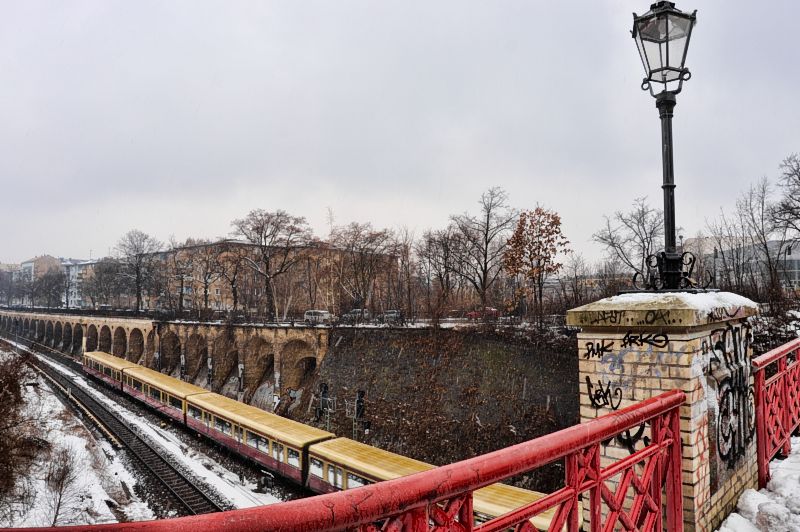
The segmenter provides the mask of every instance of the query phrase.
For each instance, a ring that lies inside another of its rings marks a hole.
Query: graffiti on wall
[[[702,352],[707,361],[706,378],[709,424],[708,430],[710,458],[711,488],[712,493],[729,478],[731,471],[736,467],[755,437],[755,401],[750,354],[752,339],[751,326],[745,322],[740,324],[730,324],[712,331],[702,345]]]
[[[601,380],[598,379],[596,387],[593,385],[590,377],[586,375],[585,379],[588,396],[593,407],[597,410],[606,407],[617,410],[622,402],[622,391],[620,387],[616,387],[612,389],[612,382],[607,382],[604,386]]]

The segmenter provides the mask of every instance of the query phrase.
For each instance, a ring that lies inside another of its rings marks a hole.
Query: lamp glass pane
[[[650,73],[665,66],[662,59],[662,44],[657,42],[645,40],[644,39],[643,44],[648,64],[650,69]]]

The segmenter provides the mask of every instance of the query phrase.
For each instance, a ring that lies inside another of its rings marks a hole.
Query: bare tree
[[[453,225],[452,225],[445,229],[436,231],[426,231],[416,247],[416,251],[418,258],[418,266],[423,277],[426,294],[426,303],[428,314],[433,321],[434,326],[437,326],[449,302],[451,293],[459,282],[457,257],[460,253],[461,241]]]
[[[123,266],[122,275],[129,280],[133,285],[136,297],[136,311],[139,312],[142,308],[142,294],[149,275],[157,260],[156,253],[161,250],[162,244],[155,238],[137,229],[133,229],[122,236],[115,249],[121,254],[121,262]]]
[[[266,316],[269,321],[275,321],[277,313],[274,282],[276,278],[288,272],[303,257],[299,251],[309,246],[311,242],[312,233],[304,217],[293,216],[282,210],[271,212],[257,209],[250,212],[245,218],[234,220],[232,224],[237,234],[243,237],[256,246],[258,253],[258,261],[245,255],[244,260],[265,280]]]
[[[779,183],[783,193],[774,211],[775,223],[793,232],[795,237],[800,236],[800,154],[792,154],[785,159],[780,166],[782,173]]]
[[[563,302],[562,311],[581,305],[588,301],[591,294],[591,290],[589,282],[590,272],[589,268],[584,258],[581,254],[574,252],[570,252],[567,256],[562,273],[559,277],[559,281],[560,295]]]
[[[48,465],[45,481],[47,489],[45,495],[47,508],[49,512],[48,520],[51,527],[67,522],[73,515],[79,502],[82,489],[80,479],[83,466],[78,458],[74,449],[65,446],[58,449],[52,455]]]
[[[55,268],[51,268],[34,281],[34,292],[40,303],[48,307],[55,307],[60,306],[61,295],[64,294],[64,290],[66,282],[66,275],[59,269]]]
[[[394,235],[390,230],[375,230],[370,223],[362,224],[354,222],[346,226],[334,228],[332,235],[332,244],[336,247],[338,252],[336,262],[337,276],[340,282],[340,286],[356,307],[369,308],[378,276],[392,266],[391,262],[396,254]]]
[[[466,213],[450,217],[453,228],[462,244],[456,257],[459,275],[473,287],[480,299],[482,311],[487,305],[487,296],[490,289],[497,279],[502,269],[503,255],[506,247],[507,235],[516,220],[516,213],[507,205],[507,193],[499,187],[493,187],[482,194],[479,202],[480,212],[477,216]]]
[[[212,245],[208,240],[196,241],[195,247],[190,250],[190,254],[194,257],[193,279],[200,285],[203,296],[203,309],[207,311],[209,308],[209,298],[210,288],[212,284],[222,277],[221,250],[217,245]]]
[[[609,255],[615,257],[631,270],[645,276],[648,271],[646,259],[660,248],[660,243],[663,239],[663,212],[647,205],[647,197],[635,199],[632,211],[625,213],[617,211],[612,218],[605,216],[605,224],[603,228],[592,236],[594,241],[604,245]]]
[[[771,306],[780,305],[784,300],[780,274],[781,266],[787,243],[787,226],[777,223],[775,214],[776,206],[771,200],[771,188],[767,179],[763,178],[740,197],[737,203],[737,209],[746,223],[752,246],[757,250],[755,255],[757,263],[763,277],[762,281],[766,289],[767,300]]]
[[[220,252],[219,259],[221,270],[221,276],[227,283],[231,290],[232,304],[232,311],[236,312],[239,304],[240,288],[239,284],[246,268],[248,263],[245,259],[249,253],[247,247],[235,242],[223,242],[219,248]]]

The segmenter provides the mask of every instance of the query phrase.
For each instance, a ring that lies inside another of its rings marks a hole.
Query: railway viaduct
[[[324,328],[251,325],[173,321],[153,321],[145,319],[42,313],[0,309],[0,331],[33,340],[77,358],[85,351],[103,351],[247,402],[258,402],[259,407],[272,407],[272,395],[298,388],[312,375],[324,356],[328,343],[328,330]]]

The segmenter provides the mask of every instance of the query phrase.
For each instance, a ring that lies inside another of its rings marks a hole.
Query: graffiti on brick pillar
[[[752,339],[751,326],[745,322],[737,325],[730,324],[712,331],[702,345],[702,352],[707,361],[706,382],[709,422],[709,441],[711,480],[712,493],[730,477],[731,473],[740,463],[755,436],[755,407],[750,350]]]
[[[609,407],[613,410],[618,410],[622,400],[622,391],[620,387],[616,387],[612,389],[612,385],[610,381],[603,385],[602,381],[598,379],[596,388],[593,384],[590,377],[586,376],[585,380],[588,394],[592,406],[596,409]]]
[[[621,446],[628,450],[630,454],[634,454],[636,451],[636,445],[641,441],[646,448],[650,443],[650,437],[645,436],[646,424],[642,422],[633,434],[631,433],[631,429],[626,430],[615,437],[616,442]]]
[[[614,345],[614,340],[610,341],[604,339],[596,342],[592,341],[586,342],[585,348],[584,359],[595,358],[602,358],[605,353],[610,353]]]

